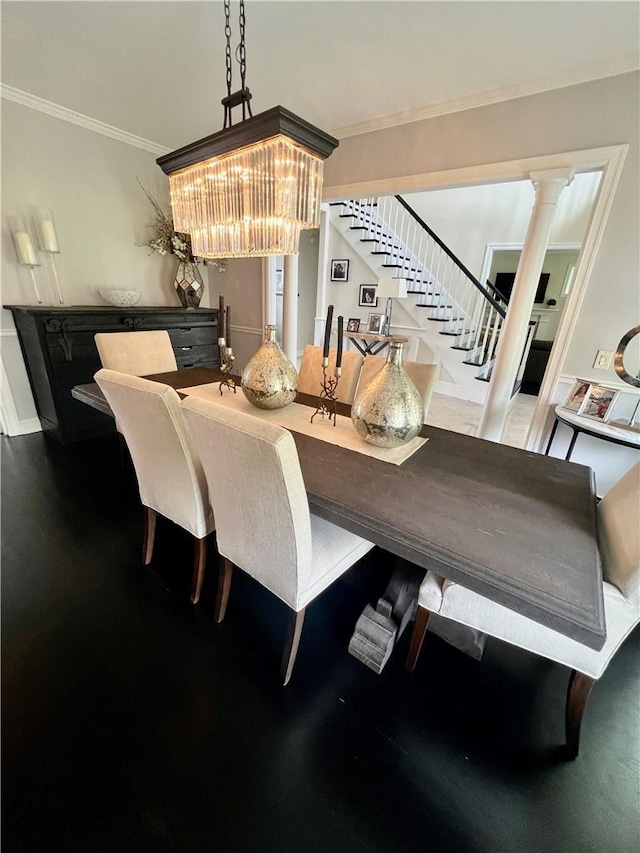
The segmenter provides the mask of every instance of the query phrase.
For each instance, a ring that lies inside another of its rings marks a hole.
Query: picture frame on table
[[[368,319],[368,332],[372,334],[384,334],[385,319],[386,319],[384,314],[370,313]]]
[[[359,290],[359,301],[358,303],[359,307],[365,307],[378,308],[378,298],[376,294],[377,290],[377,285],[361,284]]]
[[[347,322],[347,326],[346,331],[349,332],[359,332],[361,319],[357,318],[349,318]]]
[[[348,281],[349,259],[333,259],[331,262],[331,273],[330,277],[331,281]]]
[[[619,394],[618,390],[605,387],[606,386],[593,385],[590,389],[585,401],[580,411],[580,415],[602,422],[606,422],[613,405]]]
[[[588,397],[592,387],[592,383],[581,379],[576,379],[569,395],[563,407],[573,411],[577,414],[579,414]]]

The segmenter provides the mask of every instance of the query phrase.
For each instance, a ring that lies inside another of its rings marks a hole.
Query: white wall
[[[487,243],[523,244],[535,196],[532,181],[516,181],[507,183],[436,190],[425,193],[406,194],[405,198],[423,220],[431,227],[478,279],[481,275]],[[599,173],[577,175],[561,196],[550,237],[550,243],[581,243],[598,187],[600,177]]]
[[[593,361],[595,348],[614,349],[622,334],[636,322],[640,312],[640,292],[638,286],[640,217],[639,212],[640,117],[639,74],[635,72],[395,127],[344,139],[327,162],[325,174],[325,197],[332,198],[343,196],[342,187],[385,179],[398,192],[415,189],[414,176],[544,155],[628,143],[629,150],[575,330],[564,361],[563,372],[576,376],[584,373]]]
[[[316,301],[319,236],[319,229],[309,229],[301,232],[299,247],[298,292],[298,341],[297,345],[298,353],[301,354],[306,344],[313,344],[314,336],[314,321]]]
[[[155,155],[29,108],[4,100],[2,104],[2,304],[35,304],[28,268],[18,265],[7,219],[12,216],[22,215],[40,207],[53,209],[61,251],[56,259],[62,291],[67,304],[81,305],[106,304],[97,291],[103,287],[124,287],[143,291],[140,305],[180,305],[172,285],[176,264],[175,257],[162,257],[137,244],[148,237],[146,226],[154,221],[153,210],[136,181],[137,176],[160,202],[167,201],[167,180],[155,163]],[[27,432],[38,427],[35,409],[10,311],[2,310],[0,325],[3,362],[19,420]],[[43,264],[36,272],[41,292],[51,293],[50,272],[42,255]]]
[[[372,184],[364,193],[406,192],[430,186],[453,186],[457,181],[447,178],[448,171],[524,160],[545,155],[627,144],[629,149],[598,250],[561,369],[570,382],[573,376],[590,376],[596,349],[614,350],[623,334],[638,321],[640,314],[640,291],[637,272],[640,268],[640,73],[634,72],[466,111],[462,111],[345,139],[327,162],[325,174],[325,199],[341,198],[352,192],[347,188]],[[598,372],[599,381],[611,384],[616,377],[612,369]]]
[[[76,305],[105,304],[97,289],[104,287],[121,287],[142,290],[141,305],[180,305],[172,285],[177,260],[173,257],[162,257],[137,243],[149,238],[147,226],[154,221],[154,212],[136,180],[138,176],[152,194],[168,209],[167,180],[155,162],[155,155],[29,108],[4,100],[2,112],[3,237],[2,282],[4,303],[27,304],[34,302],[27,269],[18,266],[6,218],[42,207],[53,209],[61,250],[57,263],[65,302]],[[44,265],[38,272],[42,291],[46,290],[46,269]]]
[[[236,359],[234,370],[239,374],[263,341],[262,273],[262,258],[229,260],[227,272],[219,273],[213,268],[209,268],[209,288],[213,307],[218,304],[219,295],[223,294],[231,312],[232,346]]]

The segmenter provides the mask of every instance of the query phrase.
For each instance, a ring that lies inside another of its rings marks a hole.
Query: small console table
[[[372,355],[376,355],[388,346],[392,342],[407,343],[409,338],[403,337],[371,333],[349,332],[344,332],[345,336],[352,341],[363,356]]]
[[[549,454],[557,429],[558,423],[562,423],[572,428],[573,434],[565,456],[565,460],[570,460],[579,434],[583,433],[612,443],[640,450],[640,432],[632,428],[617,424],[600,422],[591,418],[579,415],[570,409],[562,406],[555,406],[555,419],[545,452],[545,456]]]

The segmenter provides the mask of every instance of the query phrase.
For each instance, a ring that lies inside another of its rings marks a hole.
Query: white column
[[[265,257],[262,261],[262,277],[263,299],[263,326],[276,324],[276,279],[277,257]]]
[[[297,366],[297,343],[298,337],[297,330],[298,308],[298,255],[284,257],[283,286],[283,350],[293,364]]]
[[[531,312],[549,241],[558,201],[563,189],[573,180],[574,169],[556,169],[530,174],[536,194],[529,224],[518,266],[507,313],[501,330],[488,393],[478,434],[480,437],[498,442],[501,438],[520,361],[525,345]]]
[[[317,280],[316,309],[314,328],[314,345],[322,347],[328,299],[327,294],[328,273],[330,262],[329,248],[330,224],[330,209],[328,204],[321,204]]]

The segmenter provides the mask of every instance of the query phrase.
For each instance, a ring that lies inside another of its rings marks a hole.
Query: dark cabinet
[[[101,365],[94,339],[96,332],[137,331],[166,329],[169,333],[179,368],[198,366],[219,367],[217,309],[181,309],[153,307],[127,309],[97,306],[61,307],[9,306],[5,307],[12,312],[37,409],[43,430],[64,444],[113,431],[113,419],[75,400],[71,395],[72,386],[92,382],[94,375]]]

